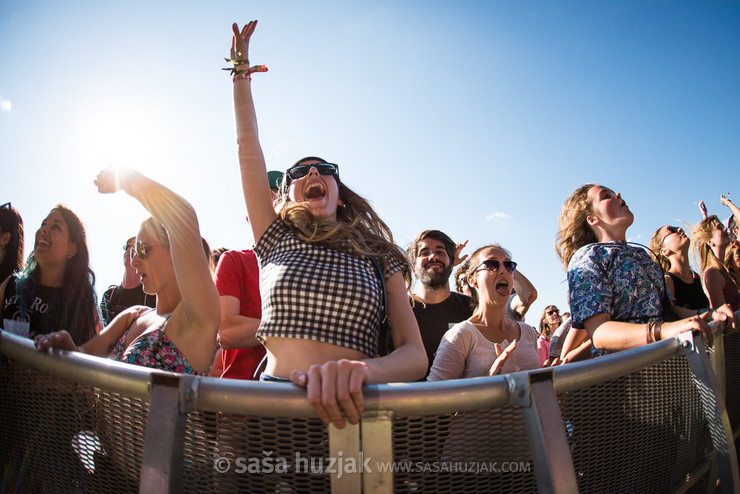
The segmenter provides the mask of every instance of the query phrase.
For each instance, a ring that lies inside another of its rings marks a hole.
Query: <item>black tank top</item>
[[[675,302],[677,306],[695,310],[709,308],[709,301],[703,290],[701,282],[697,274],[692,271],[692,283],[688,284],[684,282],[678,277],[671,273],[667,273],[673,281],[675,294]]]

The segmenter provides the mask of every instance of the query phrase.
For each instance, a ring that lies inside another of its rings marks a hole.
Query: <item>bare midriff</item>
[[[329,361],[345,359],[350,360],[362,360],[370,358],[361,351],[313,340],[292,338],[269,337],[264,341],[268,360],[264,372],[275,377],[290,378],[291,371],[295,370],[308,371],[312,365],[320,365]]]

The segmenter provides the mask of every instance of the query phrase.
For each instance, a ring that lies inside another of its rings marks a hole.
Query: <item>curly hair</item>
[[[578,188],[564,203],[559,218],[559,230],[555,238],[555,248],[558,256],[567,272],[570,260],[577,250],[585,245],[597,242],[596,235],[587,223],[587,218],[592,212],[592,203],[587,193],[598,184],[587,184]]]
[[[12,274],[23,269],[24,253],[24,232],[23,221],[20,213],[9,204],[0,208],[0,234],[10,233],[11,237],[0,258],[0,283]]]
[[[318,222],[306,203],[291,201],[288,195],[288,180],[283,180],[281,187],[281,198],[277,204],[278,214],[282,221],[295,232],[299,239],[309,243],[317,243],[360,258],[376,257],[387,273],[388,267],[384,257],[389,256],[396,259],[404,267],[402,271],[406,286],[410,289],[412,283],[410,266],[402,250],[395,243],[389,227],[381,220],[368,201],[348,187],[335,176],[339,191],[339,197],[345,205],[337,208],[336,221],[326,222]],[[296,162],[293,166],[309,160],[316,160],[326,163],[322,158],[306,157]]]
[[[61,214],[67,226],[69,239],[76,247],[76,253],[67,260],[64,268],[62,297],[59,316],[54,322],[55,328],[40,328],[36,333],[55,331],[63,329],[67,330],[76,344],[81,345],[94,336],[95,330],[101,319],[97,307],[97,299],[94,288],[95,276],[89,265],[89,253],[87,245],[85,228],[77,215],[65,205],[58,204],[53,210]],[[40,282],[40,267],[32,254],[25,269],[18,279],[17,288],[21,308],[25,310],[33,299],[36,289]]]

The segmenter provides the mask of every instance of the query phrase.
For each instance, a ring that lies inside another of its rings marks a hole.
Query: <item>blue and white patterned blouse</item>
[[[595,315],[603,313],[609,314],[612,320],[631,323],[643,323],[661,319],[663,310],[661,302],[665,295],[663,272],[659,266],[643,248],[630,245],[623,241],[616,241],[607,243],[593,243],[580,248],[574,255],[570,261],[567,275],[573,328],[584,329],[583,321]],[[595,355],[609,353],[601,351],[594,351]]]

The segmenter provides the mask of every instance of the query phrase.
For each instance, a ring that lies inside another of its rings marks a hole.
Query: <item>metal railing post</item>
[[[558,399],[553,386],[553,372],[550,368],[537,371],[507,376],[513,396],[515,404],[521,406],[535,470],[538,489],[539,493],[568,493],[579,492],[569,445]]]
[[[678,336],[690,367],[694,376],[694,382],[697,388],[708,423],[718,467],[722,492],[731,493],[740,491],[740,477],[732,431],[725,405],[724,395],[705,349],[701,334],[698,330],[691,333],[684,333]]]
[[[183,491],[183,463],[186,414],[181,413],[181,376],[173,374],[154,372],[151,376],[150,385],[151,389],[144,444],[139,493],[178,493]],[[194,398],[188,393],[184,396],[190,396],[189,402]]]

